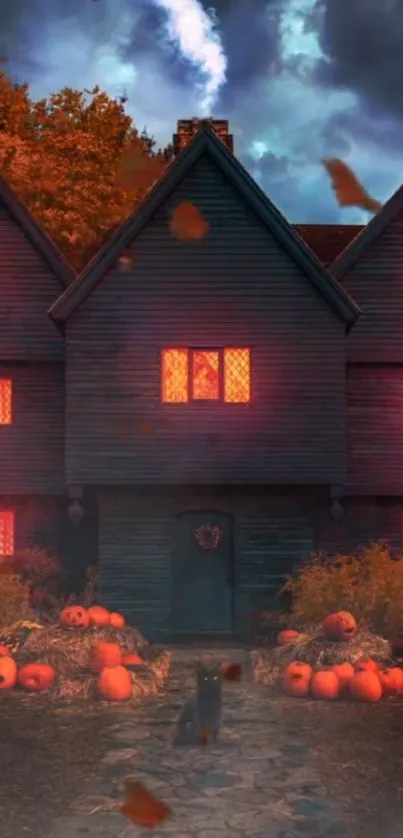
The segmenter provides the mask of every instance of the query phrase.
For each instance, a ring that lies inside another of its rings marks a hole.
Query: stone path
[[[180,748],[172,746],[173,724],[186,695],[193,688],[196,651],[175,651],[164,702],[136,708],[131,716],[123,715],[111,730],[107,753],[99,768],[99,777],[83,791],[83,795],[73,806],[70,816],[56,823],[51,838],[134,838],[151,833],[154,838],[352,838],[352,835],[312,769],[308,751],[296,741],[296,733],[285,730],[278,707],[263,685],[254,684],[248,672],[245,652],[214,652],[214,657],[242,661],[247,671],[242,682],[224,685],[224,720],[220,745],[195,748]],[[163,825],[153,830],[138,828],[116,811],[104,811],[121,799],[124,778],[135,776],[172,808],[173,814]]]

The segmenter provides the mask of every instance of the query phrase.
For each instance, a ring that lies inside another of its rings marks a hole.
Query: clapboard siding
[[[58,360],[64,357],[64,344],[61,335],[47,314],[48,309],[62,291],[63,286],[8,212],[0,202],[0,246],[1,254],[0,277],[0,361],[11,360]]]
[[[34,496],[15,495],[0,493],[0,510],[9,510],[14,512],[14,524],[15,528],[14,535],[16,549],[31,547],[42,547],[50,550],[58,556],[60,555],[60,544],[62,528],[66,515],[62,498],[55,496],[38,495]]]
[[[204,155],[140,233],[132,246],[134,263],[126,274],[117,265],[67,322],[67,425],[66,468],[68,481],[105,485],[213,483],[342,484],[345,476],[345,327],[308,279],[226,179],[210,158]],[[174,346],[252,346],[252,404],[248,405],[160,405],[159,349]],[[184,200],[193,200],[210,224],[210,233],[203,242],[179,242],[170,235],[168,220],[172,207]]]
[[[342,284],[361,308],[362,316],[350,332],[347,343],[347,359],[349,363],[403,363],[403,212],[400,212],[379,237],[359,258],[343,279]]]
[[[110,608],[121,612],[147,636],[160,639],[175,630],[171,617],[172,552],[175,548],[175,520],[179,514],[210,508],[233,517],[235,533],[233,548],[234,614],[234,629],[241,627],[248,613],[269,606],[285,575],[313,551],[313,516],[314,499],[305,494],[298,496],[291,492],[276,496],[273,490],[263,489],[252,494],[240,489],[228,491],[214,487],[189,487],[185,490],[149,488],[145,490],[103,491],[99,497],[99,549],[101,601]]]
[[[13,421],[11,425],[0,426],[0,493],[41,494],[53,493],[63,494],[65,490],[64,483],[64,365],[59,363],[39,363],[21,364],[0,362],[0,378],[11,378],[13,389]]]
[[[316,512],[316,530],[315,534],[317,547],[330,554],[345,553],[357,554],[361,549],[369,546],[372,542],[383,541],[388,544],[392,551],[398,554],[402,553],[403,498],[397,499],[388,498],[364,497],[359,498],[349,497],[343,500],[344,514],[342,520],[338,522],[333,521],[329,515],[329,509],[324,505],[318,505]]]
[[[349,493],[356,495],[399,495],[403,496],[403,366],[372,366],[349,365],[347,375],[348,424],[348,472],[347,489]]]

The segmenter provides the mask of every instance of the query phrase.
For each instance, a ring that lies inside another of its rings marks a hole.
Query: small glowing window
[[[193,399],[198,400],[219,400],[219,352],[214,350],[194,350],[192,354],[192,375]]]
[[[12,381],[9,379],[0,379],[0,425],[10,425],[12,422]]]
[[[10,510],[0,510],[0,557],[9,557],[14,555],[14,512]]]
[[[250,377],[250,350],[246,348],[226,348],[224,351],[224,401],[230,403],[246,403],[250,401]]]
[[[186,403],[188,400],[188,349],[165,349],[162,353],[162,401],[173,403]]]

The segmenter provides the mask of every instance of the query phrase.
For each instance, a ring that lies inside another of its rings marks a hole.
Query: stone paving
[[[107,752],[100,766],[97,781],[87,784],[82,796],[72,807],[70,815],[55,824],[51,838],[136,838],[151,832],[154,838],[262,838],[353,838],[335,805],[329,799],[311,765],[308,751],[297,742],[296,732],[285,730],[278,707],[265,686],[254,684],[248,668],[247,652],[214,652],[214,657],[241,661],[245,666],[245,675],[241,683],[224,684],[224,713],[221,740],[217,746],[197,747],[175,747],[172,743],[174,723],[185,697],[193,687],[196,651],[174,651],[165,700],[133,709],[133,716],[123,715],[111,729]],[[173,815],[161,826],[152,830],[140,828],[127,820],[116,808],[117,801],[122,799],[123,781],[128,776],[136,777],[172,808]]]

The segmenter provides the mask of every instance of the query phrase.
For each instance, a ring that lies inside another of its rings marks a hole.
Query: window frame
[[[160,350],[160,404],[166,406],[175,407],[198,404],[205,405],[222,405],[246,408],[252,403],[252,368],[253,346],[244,344],[238,345],[233,344],[222,346],[216,346],[208,344],[203,346],[198,345],[186,346],[181,345],[163,346]],[[249,354],[249,397],[248,401],[236,402],[225,401],[225,362],[224,364],[225,351],[232,350],[242,350],[248,350]],[[181,402],[171,402],[163,400],[164,384],[163,378],[164,372],[163,357],[164,353],[171,350],[186,351],[187,355],[187,384],[188,396],[187,401]],[[219,394],[217,399],[202,399],[194,398],[193,393],[193,352],[211,352],[218,353],[218,376],[219,382],[218,392]]]
[[[10,422],[4,423],[0,421],[0,428],[8,428],[12,426],[14,422],[14,382],[12,377],[0,375],[0,389],[3,382],[9,382],[10,386]]]
[[[16,512],[14,508],[7,506],[0,506],[0,520],[4,513],[12,515],[12,546],[13,550],[11,554],[4,554],[0,552],[0,562],[7,559],[11,558],[15,555],[16,547]]]

